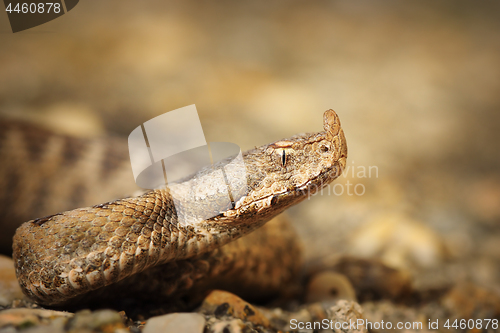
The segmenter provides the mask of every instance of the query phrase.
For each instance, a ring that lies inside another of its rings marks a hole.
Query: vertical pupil
[[[286,160],[286,154],[284,149],[282,152],[282,165],[285,166]]]

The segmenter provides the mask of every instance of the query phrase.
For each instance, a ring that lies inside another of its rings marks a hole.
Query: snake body
[[[116,137],[94,138],[82,138],[61,134],[36,125],[11,119],[0,119],[0,229],[0,254],[12,255],[12,238],[16,230],[23,222],[67,210],[93,205],[122,197],[127,194],[133,193],[139,189],[134,183],[126,141]]]
[[[81,208],[26,222],[17,229],[13,242],[13,256],[18,279],[24,293],[36,302],[46,305],[70,304],[87,295],[116,290],[117,286],[138,287],[142,282],[141,293],[155,286],[161,290],[160,294],[169,295],[195,287],[195,282],[202,284],[228,284],[235,281],[242,287],[267,290],[279,288],[281,283],[291,278],[297,266],[294,257],[299,251],[292,234],[287,231],[284,224],[274,223],[250,234],[286,209],[316,192],[340,175],[346,163],[347,147],[337,114],[331,109],[324,113],[324,131],[310,134],[301,134],[247,151],[243,154],[246,170],[246,182],[240,185],[243,190],[234,199],[234,205],[210,218],[199,219],[197,210],[177,211],[172,193],[182,187],[183,183],[151,191],[139,196],[122,199],[85,208]],[[193,202],[193,207],[211,202],[205,197]],[[210,192],[211,183],[199,183],[204,193]],[[200,170],[192,179],[209,175],[209,170]]]

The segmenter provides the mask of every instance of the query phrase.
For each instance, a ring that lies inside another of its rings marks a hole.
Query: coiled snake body
[[[18,280],[25,294],[38,303],[46,305],[62,305],[74,302],[88,294],[115,292],[120,285],[132,292],[132,286],[141,293],[153,292],[166,296],[194,288],[198,285],[221,285],[263,293],[275,291],[285,282],[290,280],[298,267],[299,248],[293,235],[283,223],[277,222],[251,233],[289,207],[303,200],[339,176],[346,163],[347,147],[337,114],[332,109],[324,112],[324,132],[298,135],[247,151],[243,155],[247,172],[246,191],[234,200],[234,206],[211,218],[200,221],[185,215],[182,220],[194,222],[181,225],[169,188],[154,190],[141,195],[98,205],[64,212],[27,222],[17,229],[13,242],[13,254]],[[207,171],[202,169],[194,178]],[[181,214],[197,214],[186,211]]]

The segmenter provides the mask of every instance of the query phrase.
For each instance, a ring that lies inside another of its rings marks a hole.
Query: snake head
[[[317,133],[299,134],[249,151],[243,155],[247,172],[247,181],[248,189],[244,195],[235,198],[235,208],[225,213],[226,215],[257,214],[267,215],[271,213],[275,215],[283,210],[317,192],[336,178],[341,174],[346,164],[347,152],[346,140],[337,114],[332,110],[328,110],[324,113],[323,122],[324,131]]]

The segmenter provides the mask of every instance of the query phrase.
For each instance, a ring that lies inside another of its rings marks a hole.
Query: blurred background
[[[451,282],[470,281],[500,292],[500,19],[500,3],[495,1],[328,1],[217,1],[211,2],[150,0],[146,2],[109,0],[105,1],[81,1],[71,12],[49,23],[13,35],[4,12],[0,14],[0,116],[18,118],[73,135],[88,137],[115,135],[126,137],[136,126],[160,114],[195,103],[208,141],[236,142],[244,150],[302,132],[322,131],[322,113],[329,108],[335,109],[341,119],[349,147],[348,170],[329,189],[292,209],[292,219],[303,240],[307,261],[334,255],[347,254],[380,259],[390,266],[410,271],[417,287],[441,286]]]

